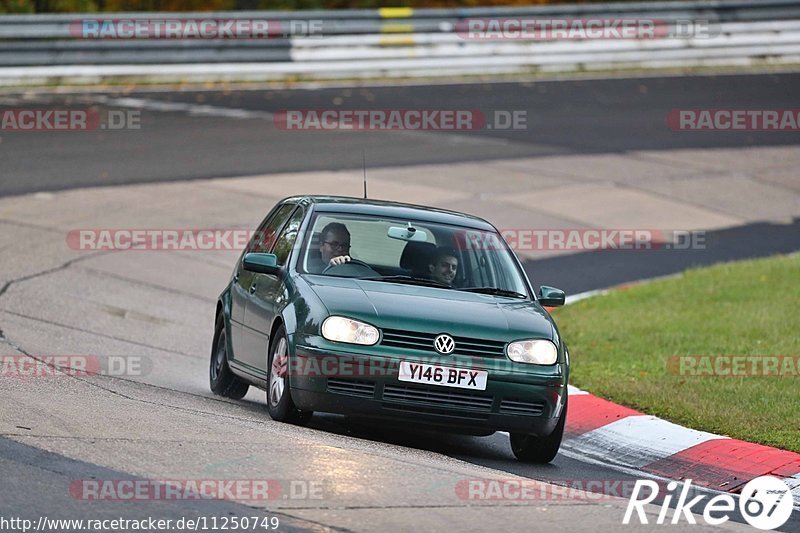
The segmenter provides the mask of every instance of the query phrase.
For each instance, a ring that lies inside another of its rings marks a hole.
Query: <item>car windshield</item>
[[[334,213],[322,213],[315,216],[304,240],[297,266],[299,272],[331,276],[356,278],[380,282],[420,285],[450,290],[459,290],[515,298],[528,298],[527,285],[512,254],[500,235],[495,232],[414,220]]]

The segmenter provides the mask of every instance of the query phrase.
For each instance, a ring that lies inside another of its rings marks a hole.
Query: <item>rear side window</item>
[[[277,233],[285,223],[293,211],[297,206],[293,204],[283,204],[260,225],[248,244],[247,252],[269,253],[276,240]]]

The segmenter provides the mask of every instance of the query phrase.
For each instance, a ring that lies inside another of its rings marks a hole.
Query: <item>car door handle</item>
[[[254,284],[253,286],[252,284],[249,290],[250,294],[254,294],[256,291],[256,285]]]

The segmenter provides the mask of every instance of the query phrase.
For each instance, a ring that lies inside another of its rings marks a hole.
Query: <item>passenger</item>
[[[439,247],[433,255],[431,262],[428,266],[431,278],[432,279],[452,287],[458,268],[458,260],[456,251],[448,247]]]

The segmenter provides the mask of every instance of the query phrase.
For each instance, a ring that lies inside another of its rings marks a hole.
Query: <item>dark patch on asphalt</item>
[[[265,517],[278,516],[280,523],[280,531],[304,531],[324,529],[318,524],[282,514],[222,500],[206,500],[88,501],[74,498],[69,491],[71,483],[82,480],[145,480],[140,477],[67,457],[0,437],[0,469],[3,473],[3,482],[0,486],[0,514],[6,518],[15,517],[32,520],[35,525],[39,517],[45,516],[52,520],[65,519],[101,520],[112,519],[145,520],[149,517],[159,520],[173,519],[173,524],[180,518],[195,519],[206,516],[209,526],[213,517]]]
[[[571,294],[618,285],[639,280],[679,273],[689,268],[707,266],[723,262],[763,257],[800,251],[800,218],[795,218],[791,224],[754,223],[732,228],[706,232],[705,249],[599,250],[543,259],[523,261],[523,266],[534,284],[556,286]]]

